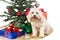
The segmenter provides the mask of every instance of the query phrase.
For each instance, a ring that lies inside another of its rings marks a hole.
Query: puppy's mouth
[[[32,16],[30,20],[33,21],[40,21],[41,19],[42,18],[38,18],[35,14],[34,16]]]
[[[32,17],[31,19],[35,19],[34,20],[39,18],[35,17]]]
[[[36,21],[40,20],[36,17],[33,17],[32,16],[31,21],[35,21],[38,20]]]

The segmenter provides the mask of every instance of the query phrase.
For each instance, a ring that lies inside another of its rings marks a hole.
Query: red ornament
[[[18,30],[18,28],[13,28],[13,31],[17,32]]]
[[[25,13],[26,17],[27,16],[30,10],[31,9],[27,9]]]
[[[17,12],[16,15],[19,16],[21,15],[21,12]]]
[[[11,13],[11,9],[9,8],[8,7],[8,12]]]

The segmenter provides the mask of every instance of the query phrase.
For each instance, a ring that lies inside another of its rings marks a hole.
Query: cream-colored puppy
[[[46,35],[44,34],[49,34],[50,28],[51,28],[49,24],[47,22],[45,18],[42,14],[42,13],[39,9],[35,8],[31,8],[29,14],[27,16],[28,21],[31,23],[32,29],[32,37],[36,37],[39,33],[39,37],[44,37]]]

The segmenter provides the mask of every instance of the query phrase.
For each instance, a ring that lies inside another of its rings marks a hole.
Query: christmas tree
[[[0,16],[4,17],[8,17],[3,21],[8,22],[6,21],[11,21],[9,27],[12,28],[14,27],[20,29],[20,28],[25,30],[26,33],[32,33],[32,31],[31,24],[28,22],[26,17],[28,13],[30,10],[30,8],[34,7],[38,7],[39,5],[36,0],[9,0],[12,2],[10,2],[3,0],[5,2],[12,5],[8,6],[7,5],[7,10],[8,12],[5,11],[4,13],[6,13],[4,15],[0,15]],[[10,27],[10,25],[11,25],[11,26]]]
[[[26,22],[24,21],[27,21],[26,16],[28,14],[25,14],[29,12],[27,11],[29,11],[31,7],[36,6],[37,6],[37,1],[35,0],[9,0],[12,1],[11,6],[7,6],[8,12],[5,11],[4,13],[7,15],[2,15],[4,18],[4,16],[8,18],[4,20],[6,22],[12,20],[10,24],[12,23],[16,23],[15,26],[17,27],[19,27]],[[6,1],[5,1],[5,2],[10,3]],[[28,22],[27,23],[28,25]],[[4,0],[3,0],[3,1],[4,1]]]

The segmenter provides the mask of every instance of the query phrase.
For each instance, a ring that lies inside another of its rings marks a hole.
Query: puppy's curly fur
[[[44,37],[46,35],[44,34],[49,34],[50,32],[51,27],[50,26],[47,22],[45,18],[42,14],[42,13],[39,9],[35,8],[31,8],[31,9],[28,15],[27,16],[28,21],[31,23],[32,29],[32,37],[36,37],[39,33],[39,37]]]

